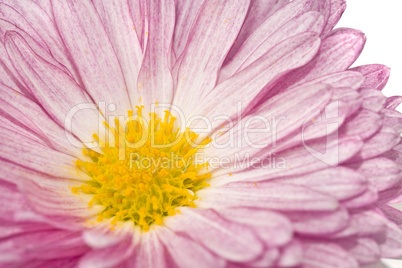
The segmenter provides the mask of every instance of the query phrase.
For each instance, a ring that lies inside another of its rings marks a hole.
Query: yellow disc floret
[[[141,117],[141,107],[137,107],[138,116],[133,117],[133,112],[129,110],[129,116],[124,129],[120,124],[119,120],[115,119],[116,129],[105,123],[114,135],[114,144],[105,143],[101,154],[87,148],[82,152],[93,160],[85,162],[80,160],[76,162],[76,167],[87,173],[93,179],[81,187],[72,187],[73,193],[83,193],[93,195],[90,206],[96,204],[106,207],[98,216],[97,220],[112,219],[112,224],[121,221],[132,221],[143,230],[147,232],[152,224],[163,224],[163,217],[173,215],[177,212],[177,208],[186,206],[195,207],[194,201],[197,197],[196,192],[200,189],[209,185],[205,182],[210,178],[210,173],[200,172],[207,164],[197,164],[194,158],[196,153],[211,141],[209,137],[196,144],[198,135],[188,129],[182,132],[174,127],[175,118],[167,111],[163,121],[155,114],[151,113],[148,126]],[[94,136],[99,142],[98,137]]]

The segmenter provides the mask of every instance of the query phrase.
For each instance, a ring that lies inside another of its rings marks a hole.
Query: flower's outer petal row
[[[278,95],[264,103],[254,114],[243,118],[234,126],[234,131],[227,132],[221,136],[217,135],[216,140],[217,144],[225,144],[227,139],[241,140],[241,143],[234,147],[216,151],[216,148],[205,149],[207,154],[219,157],[227,157],[233,161],[236,154],[240,154],[249,153],[252,157],[262,150],[266,151],[277,152],[281,146],[280,142],[284,139],[291,139],[291,135],[298,135],[297,130],[301,129],[307,118],[318,111],[330,101],[332,93],[332,88],[323,84],[308,86],[305,88],[296,88]],[[266,129],[273,126],[273,121],[267,128],[265,120],[252,120],[255,114],[272,121],[281,118],[285,119],[276,124],[275,131],[270,131],[264,135],[260,133],[249,133],[244,130],[246,126],[250,129]]]
[[[218,72],[228,52],[239,32],[246,16],[250,0],[238,1],[233,0],[225,1],[220,0],[215,2],[205,1],[202,6],[197,18],[193,25],[185,50],[176,64],[178,66],[175,74],[176,86],[176,90],[173,104],[179,107],[185,115],[190,114],[202,95],[214,88],[218,77]]]
[[[274,13],[281,8],[289,3],[289,0],[254,0],[250,2],[248,14],[245,20],[241,30],[237,38],[226,59],[226,61],[230,60],[238,51],[241,46],[250,35],[252,35],[261,24]]]
[[[330,0],[331,6],[331,8],[328,19],[326,22],[326,26],[324,28],[322,32],[322,37],[326,37],[332,30],[335,26],[337,24],[346,8],[346,4],[345,0]]]
[[[294,69],[304,65],[312,59],[316,53],[320,45],[320,41],[316,34],[307,32],[287,39],[274,47],[252,64],[236,75],[228,79],[221,83],[203,99],[199,102],[198,109],[191,114],[204,115],[209,118],[212,124],[212,130],[221,125],[213,118],[216,116],[227,116],[231,118],[237,117],[238,109],[237,105],[233,105],[233,97],[237,100],[242,100],[242,111],[243,113],[250,109],[257,100],[259,100],[258,95],[264,94],[264,87],[268,87],[274,84],[284,75]],[[217,100],[219,100],[219,105],[217,105]]]
[[[289,87],[299,85],[329,74],[344,71],[353,64],[360,54],[364,46],[366,38],[362,32],[352,29],[342,28],[334,31],[326,38],[322,42],[321,47],[315,58],[305,66],[288,74],[286,77],[271,90],[270,94],[274,94]]]
[[[77,68],[86,89],[96,103],[105,102],[108,104],[114,104],[116,109],[112,114],[125,116],[130,106],[127,89],[121,68],[116,55],[110,42],[100,19],[90,0],[78,1],[73,1],[52,1],[53,11],[57,27],[64,42]],[[101,110],[105,116],[107,113],[106,108]]]
[[[184,234],[213,252],[217,255],[224,259],[237,262],[245,262],[253,260],[261,254],[263,249],[263,245],[251,229],[243,225],[224,219],[212,210],[205,210],[186,208],[180,208],[181,213],[172,217],[166,218],[165,225],[178,234]]]
[[[387,99],[385,107],[387,109],[395,110],[402,102],[402,97],[400,96],[394,96],[387,98]]]
[[[148,232],[142,234],[140,243],[132,259],[129,260],[130,262],[127,267],[140,267],[161,268],[166,268],[171,267],[168,262],[166,257],[166,250],[164,245],[155,232]]]
[[[180,57],[184,50],[194,22],[195,22],[199,13],[201,7],[204,1],[196,1],[180,0],[176,0],[176,20],[174,33],[173,44],[173,49],[175,54],[177,58],[181,58]]]
[[[198,192],[200,199],[196,204],[202,208],[215,208],[213,209],[236,207],[250,207],[261,208],[285,211],[332,211],[337,209],[339,205],[336,199],[330,196],[311,190],[306,187],[298,185],[281,183],[240,183],[238,182],[219,187],[203,189]]]
[[[127,238],[127,239],[109,247],[101,248],[93,250],[88,251],[85,255],[80,258],[78,267],[82,268],[91,267],[115,267],[130,257],[134,252],[135,247],[135,243],[133,243],[132,239]]]
[[[0,99],[2,114],[14,123],[23,125],[42,139],[51,147],[58,151],[71,155],[78,158],[82,156],[82,152],[76,147],[71,144],[74,144],[80,145],[77,147],[82,147],[79,141],[71,135],[69,136],[69,140],[65,139],[68,134],[64,129],[52,120],[38,104],[13,89],[1,84],[0,85]]]
[[[210,252],[204,247],[197,242],[187,237],[178,234],[171,231],[170,229],[162,227],[157,229],[157,234],[159,238],[163,243],[167,251],[170,255],[175,263],[179,267],[215,267],[219,268],[221,267],[225,267],[226,261]]]
[[[47,14],[40,6],[33,1],[25,1],[1,0],[0,8],[4,11],[1,15],[7,22],[17,27],[16,31],[20,33],[25,32],[29,35],[45,49],[50,52],[55,59],[68,69],[75,79],[77,83],[80,83],[80,77],[71,59],[71,58],[58,33],[51,15]],[[52,8],[51,7],[50,3],[46,5],[46,9]]]
[[[4,127],[0,129],[2,144],[0,148],[0,157],[4,159],[8,159],[15,163],[27,168],[48,174],[56,177],[73,178],[81,179],[84,174],[79,174],[75,166],[75,162],[76,158],[66,154],[58,152],[45,145],[43,141],[38,138],[34,135],[14,124],[10,123],[10,128],[6,128]],[[6,122],[2,121],[3,127]]]
[[[14,66],[27,86],[30,92],[53,119],[60,125],[67,129],[74,130],[74,134],[80,138],[83,142],[89,143],[93,140],[92,136],[95,132],[98,136],[102,137],[99,126],[99,118],[100,116],[95,105],[86,105],[87,100],[81,89],[70,76],[56,66],[39,56],[46,53],[45,51],[35,52],[29,45],[26,40],[16,32],[8,32],[6,38],[6,46],[8,54],[14,63]],[[85,106],[81,108],[80,104]]]
[[[148,5],[147,18],[149,22],[149,31],[145,34],[149,36],[145,52],[144,59],[138,78],[138,89],[141,97],[140,104],[144,104],[146,108],[151,104],[156,102],[164,105],[172,103],[173,93],[173,79],[170,70],[170,59],[172,51],[172,38],[174,29],[175,13],[174,0],[168,0],[166,1],[148,1]],[[168,107],[163,108],[167,109]]]
[[[364,82],[361,86],[361,88],[366,89],[375,89],[382,90],[388,82],[390,74],[390,68],[384,65],[377,64],[374,64],[370,65],[365,65],[350,69],[352,71],[356,71],[361,73],[365,78]]]
[[[223,81],[234,74],[243,69],[260,57],[267,51],[278,43],[296,34],[308,31],[315,32],[320,35],[325,23],[323,16],[318,12],[315,11],[314,1],[294,1],[284,7],[265,20],[248,38],[242,45],[228,64],[224,66],[218,80]]]
[[[222,210],[217,211],[220,215],[228,220],[249,226],[258,233],[264,244],[270,248],[274,247],[283,246],[291,241],[293,234],[293,225],[290,220],[279,213],[271,211],[266,210],[249,208],[241,207],[235,208],[229,208]]]
[[[335,243],[325,242],[319,242],[304,240],[303,243],[303,254],[302,267],[316,268],[329,267],[343,267],[358,268],[359,266],[357,262],[351,254]]]
[[[143,30],[140,28],[136,28],[135,20],[140,20],[140,17],[133,16],[130,13],[129,1],[117,1],[97,0],[93,2],[96,9],[111,43],[122,70],[132,106],[139,105],[139,94],[137,86],[137,81],[143,58],[143,53],[140,41],[137,34]],[[165,59],[162,55],[161,59]]]

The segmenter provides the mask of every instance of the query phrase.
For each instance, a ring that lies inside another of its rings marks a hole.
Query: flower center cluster
[[[111,219],[114,224],[119,221],[132,221],[143,230],[147,232],[152,224],[162,224],[165,216],[176,215],[178,207],[195,207],[194,200],[197,199],[196,192],[200,189],[209,185],[205,182],[210,178],[210,174],[205,172],[201,174],[201,170],[206,168],[206,163],[197,164],[195,160],[195,154],[210,142],[209,137],[197,143],[198,135],[188,129],[182,133],[174,125],[175,118],[167,111],[163,121],[155,114],[151,113],[149,123],[145,124],[141,114],[142,107],[137,107],[137,116],[133,118],[133,112],[129,110],[129,117],[125,124],[125,128],[121,127],[120,122],[115,118],[116,128],[112,128],[106,122],[105,124],[114,135],[114,144],[106,143],[102,148],[102,155],[90,149],[83,150],[84,155],[92,159],[89,161],[76,161],[76,167],[85,172],[93,179],[81,187],[72,187],[73,193],[84,193],[94,196],[88,205],[101,205],[106,208],[98,215],[97,220]],[[97,135],[93,137],[100,143]]]

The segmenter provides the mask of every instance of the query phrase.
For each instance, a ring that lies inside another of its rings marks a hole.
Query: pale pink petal
[[[385,103],[385,108],[394,110],[395,109],[402,103],[402,97],[400,96],[394,96],[387,98],[386,105]]]
[[[381,90],[384,88],[388,81],[390,74],[390,68],[384,65],[376,64],[371,64],[373,65],[368,65],[360,66],[352,69],[350,70],[356,71],[362,73],[365,78],[364,82],[361,87],[371,89],[375,88],[376,89]]]
[[[346,8],[346,2],[343,0],[331,0],[331,8],[329,16],[325,27],[322,33],[322,36],[327,36],[332,30],[335,26],[337,24]]]
[[[342,202],[343,206],[344,206],[349,209],[354,209],[368,206],[374,204],[379,198],[378,193],[376,189],[370,185],[369,187],[368,185],[367,191],[363,192],[362,194],[345,201]]]
[[[109,247],[97,249],[93,249],[80,258],[79,262],[78,267],[83,268],[113,267],[117,266],[128,258],[133,254],[135,245],[129,238],[124,241],[120,242],[115,245]]]
[[[289,0],[254,0],[250,2],[248,14],[244,22],[241,30],[234,44],[227,57],[226,61],[231,59],[238,51],[241,46],[258,28],[266,19],[271,17],[270,15],[280,9],[285,5],[289,3]]]
[[[180,0],[176,0],[176,20],[174,33],[173,44],[173,48],[175,53],[177,57],[180,57],[185,48],[187,42],[194,22],[196,21],[197,17],[203,3],[203,1],[196,1]]]
[[[142,62],[143,58],[143,54],[141,45],[136,32],[143,30],[141,29],[136,29],[135,24],[130,14],[129,1],[117,1],[97,0],[93,2],[96,9],[115,52],[123,73],[131,103],[138,105],[139,101],[139,94],[137,86],[137,80]]]
[[[386,101],[386,97],[380,92],[378,90],[368,89],[363,89],[360,91],[363,96],[363,99],[362,108],[369,109],[376,112],[380,111],[385,105]]]
[[[167,228],[158,228],[157,233],[160,239],[165,245],[167,250],[171,256],[174,262],[180,267],[225,267],[226,262],[221,258],[220,258],[209,251],[201,245],[187,237],[176,234]]]
[[[263,239],[264,243],[269,246],[279,246],[283,245],[291,241],[293,235],[292,224],[287,218],[280,214],[275,212],[265,210],[245,208],[229,208],[227,209],[218,210],[218,213],[223,217],[231,221],[232,221],[249,226],[258,233],[261,239]],[[244,217],[245,214],[248,217]]]
[[[332,211],[338,208],[338,204],[337,200],[329,196],[314,191],[302,186],[289,184],[275,183],[233,183],[231,184],[215,188],[209,188],[203,189],[197,192],[200,198],[197,204],[203,208],[227,208],[244,207],[267,208],[286,211]]]
[[[248,111],[255,104],[259,101],[258,95],[264,94],[263,90],[265,86],[274,84],[278,79],[291,70],[303,65],[309,61],[316,53],[320,43],[319,37],[312,33],[304,33],[288,39],[277,45],[248,67],[236,75],[221,83],[203,99],[199,103],[196,111],[191,114],[204,115],[211,119],[218,115],[223,115],[233,117],[237,112],[237,105],[233,105],[233,99],[242,100],[242,109]],[[220,100],[219,105],[217,105],[217,100]]]
[[[215,2],[204,1],[198,16],[192,27],[186,47],[181,57],[176,64],[179,64],[176,78],[176,90],[173,104],[179,107],[186,114],[193,109],[201,97],[214,88],[218,76],[218,72],[242,25],[248,9],[249,1],[237,1],[233,0],[225,1],[220,0]]]
[[[385,237],[380,237],[378,238],[382,241],[380,243],[381,257],[386,258],[397,258],[402,256],[402,230],[394,223],[388,220],[384,219],[387,228],[386,230]]]
[[[279,255],[279,250],[275,248],[270,248],[272,249],[264,249],[264,250],[262,254],[258,259],[244,264],[246,267],[253,267],[260,268],[271,267],[275,262],[278,258],[280,254]]]
[[[349,88],[346,90],[351,91],[350,89],[355,90],[359,88],[364,80],[364,78],[360,73],[356,72],[346,71],[341,71],[343,72],[339,72],[331,74],[326,75],[310,81],[303,84],[306,85],[316,84],[319,83],[328,84],[334,87],[335,88]]]
[[[339,267],[358,268],[358,264],[351,254],[350,254],[335,243],[311,242],[303,241],[303,267],[316,268],[332,268]]]
[[[6,39],[6,47],[9,55],[13,62],[19,62],[14,66],[21,76],[23,80],[28,87],[30,92],[38,101],[55,121],[61,125],[68,128],[73,129],[72,125],[74,121],[75,134],[84,142],[90,143],[93,139],[92,136],[95,132],[99,135],[98,131],[99,127],[98,123],[100,115],[98,113],[97,108],[93,105],[90,106],[86,105],[85,109],[81,108],[77,104],[85,104],[87,100],[81,89],[70,76],[38,55],[45,55],[45,51],[38,52],[34,51],[23,37],[14,32],[8,32]],[[65,120],[70,116],[70,123]],[[75,114],[76,120],[71,119]],[[73,109],[77,109],[77,111],[72,113]]]
[[[79,1],[52,1],[53,11],[57,27],[62,38],[78,70],[87,91],[92,97],[96,103],[103,102],[114,104],[116,109],[113,114],[122,115],[126,115],[128,110],[131,108],[122,71],[113,48],[103,27],[101,21],[92,4],[89,0]],[[109,114],[106,108],[102,110],[104,115]]]
[[[295,232],[303,235],[314,236],[321,236],[326,235],[337,232],[343,229],[348,226],[349,220],[349,215],[347,209],[341,208],[337,210],[332,212],[288,212],[284,215],[292,222]]]
[[[128,260],[131,266],[138,267],[161,268],[169,267],[166,258],[165,247],[161,240],[157,237],[156,233],[151,231],[152,232],[143,233],[141,236],[141,240],[135,251],[135,255],[133,260]]]
[[[166,218],[165,225],[170,228],[175,232],[179,234],[185,234],[190,237],[196,242],[201,244],[206,247],[217,255],[227,260],[242,262],[253,260],[261,254],[263,249],[262,245],[250,228],[224,219],[211,210],[205,210],[186,208],[180,208],[181,214]]]
[[[285,80],[274,87],[273,92],[275,92],[288,87],[301,84],[328,74],[344,71],[351,66],[360,54],[364,46],[366,40],[364,34],[359,31],[345,28],[336,30],[323,41],[320,50],[315,58],[306,66],[287,75]]]
[[[359,238],[342,241],[340,241],[340,245],[346,250],[351,253],[358,262],[362,265],[366,264],[370,264],[378,262],[380,258],[380,249],[376,241],[370,238],[366,238],[362,237],[364,238]]]
[[[320,34],[324,24],[323,16],[318,12],[312,11],[300,14],[296,13],[289,21],[281,17],[278,25],[278,18],[280,11],[273,16],[272,16],[266,21],[249,37],[229,63],[223,67],[220,75],[219,80],[223,81],[228,78],[244,69],[266,53],[276,45],[288,38],[308,31]]]
[[[292,267],[296,266],[300,264],[302,260],[303,252],[302,244],[299,240],[295,239],[294,238],[291,242],[281,249],[281,255],[278,264],[281,267]]]
[[[172,75],[169,69],[170,63],[168,60],[172,51],[172,38],[174,29],[175,11],[174,0],[168,0],[166,1],[149,1],[148,5],[147,17],[149,21],[149,29],[147,33],[148,39],[143,62],[138,79],[138,88],[141,99],[133,102],[148,105],[153,103],[170,104],[173,97],[173,82]]]
[[[362,139],[366,139],[370,137],[376,133],[382,126],[382,118],[376,113],[372,111],[366,109],[362,109],[354,114],[340,130],[340,135],[353,136],[358,136]]]

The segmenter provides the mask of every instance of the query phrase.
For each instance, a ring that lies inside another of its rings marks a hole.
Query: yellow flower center
[[[141,107],[137,107],[137,115],[134,119],[132,110],[128,112],[129,116],[125,124],[125,128],[121,127],[119,120],[115,118],[116,128],[112,128],[106,122],[105,124],[114,135],[114,144],[105,142],[101,154],[89,149],[83,150],[84,155],[93,160],[85,162],[77,160],[76,167],[85,172],[93,179],[80,187],[72,187],[73,193],[82,193],[94,195],[88,206],[96,204],[106,207],[98,216],[97,220],[112,219],[113,224],[119,221],[132,221],[143,230],[147,232],[152,224],[162,224],[164,217],[176,214],[179,207],[195,207],[196,193],[199,189],[208,186],[206,181],[212,176],[204,171],[201,175],[201,170],[207,167],[206,163],[196,164],[196,153],[211,141],[209,137],[197,143],[197,134],[188,129],[182,133],[174,125],[175,118],[167,111],[163,121],[154,113],[150,114],[149,125],[145,124],[141,116]],[[93,136],[100,144],[98,136]]]

